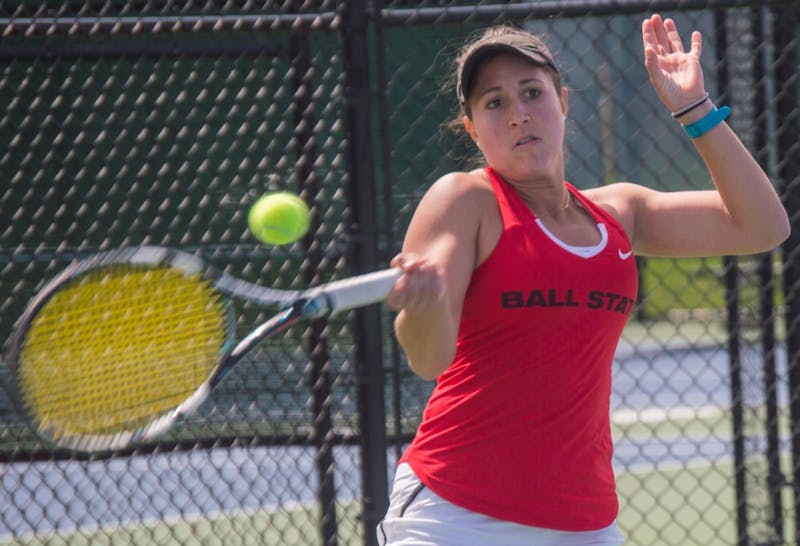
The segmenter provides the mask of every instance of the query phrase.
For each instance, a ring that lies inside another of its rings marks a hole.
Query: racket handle
[[[318,315],[356,308],[379,302],[386,298],[390,292],[395,282],[402,275],[399,268],[391,268],[332,282],[309,291],[308,296],[312,304],[308,306],[309,314]]]

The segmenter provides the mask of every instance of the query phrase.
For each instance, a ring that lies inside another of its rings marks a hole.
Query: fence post
[[[757,257],[757,273],[759,280],[759,307],[760,335],[763,357],[762,369],[765,410],[763,421],[766,432],[767,485],[770,511],[771,540],[777,543],[783,542],[784,532],[784,520],[782,490],[786,483],[781,468],[778,398],[778,379],[776,359],[776,327],[775,284],[776,276],[773,270],[774,252],[765,252]],[[770,48],[766,46],[765,25],[768,19],[765,8],[751,8],[751,19],[753,23],[754,82],[755,86],[754,106],[757,113],[754,125],[754,145],[755,157],[766,171],[769,167],[770,125],[769,113],[771,105],[770,90],[767,81],[769,74],[767,55]]]
[[[738,288],[739,282],[738,261],[735,256],[723,256],[726,315],[726,325],[728,336],[727,346],[729,359],[731,410],[733,437],[735,497],[735,505],[737,536],[737,544],[742,546],[747,543],[747,501],[744,435],[744,416],[740,342],[739,299]],[[725,11],[715,11],[713,15],[715,40],[717,44],[716,73],[721,102],[726,102],[731,99],[727,94],[729,79],[729,70],[727,54],[728,46],[727,16]]]
[[[800,528],[800,264],[797,256],[800,248],[800,122],[797,63],[798,53],[798,27],[800,20],[796,7],[774,7],[773,16],[773,29],[775,60],[774,65],[776,117],[777,121],[776,134],[778,163],[777,170],[781,196],[790,217],[792,232],[782,248],[784,278],[787,364],[788,368],[791,440],[792,446],[795,536]]]
[[[372,151],[372,138],[368,27],[368,2],[364,0],[349,0],[341,3],[342,26],[341,30],[343,65],[345,78],[344,107],[348,145],[348,166],[353,224],[350,230],[352,241],[352,261],[358,273],[377,269],[379,265],[376,210],[376,197]],[[380,307],[374,305],[355,311],[356,365],[358,383],[358,412],[362,444],[361,467],[363,506],[364,544],[370,546],[377,545],[376,527],[388,507],[388,500],[383,353]]]
[[[330,357],[324,334],[327,322],[325,318],[311,321],[305,336],[310,356],[307,372],[313,421],[312,438],[316,450],[315,465],[318,473],[317,498],[320,506],[319,531],[322,546],[337,546],[338,536],[333,446],[333,429],[331,413],[331,386]],[[291,62],[294,69],[292,87],[294,94],[293,105],[295,121],[294,144],[296,151],[295,171],[302,195],[306,200],[313,203],[319,191],[319,178],[314,167],[318,154],[314,141],[313,128],[315,124],[309,39],[308,32],[302,29],[292,33],[288,44]],[[311,230],[304,240],[306,257],[301,267],[305,285],[319,282],[317,275],[323,261],[320,243],[315,235],[319,227],[319,213],[315,210],[312,215]]]

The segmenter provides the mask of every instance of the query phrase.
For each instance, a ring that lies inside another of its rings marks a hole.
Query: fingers
[[[649,51],[653,55],[663,55],[669,52],[668,40],[663,21],[659,15],[656,14],[642,21],[642,33],[645,52],[647,57]]]
[[[659,75],[659,59],[667,54],[666,41],[666,36],[660,16],[656,14],[644,20],[642,24],[642,34],[645,62],[645,66],[650,76],[651,81]]]
[[[666,19],[663,25],[666,36],[666,40],[670,48],[670,52],[676,52],[683,53],[685,50],[676,26],[672,19]]]
[[[646,58],[656,55],[655,35],[652,22],[650,18],[643,20],[642,27],[642,33],[643,45]]]
[[[653,19],[658,16],[654,16],[644,20],[642,24],[642,33],[645,62],[645,66],[650,76],[651,81],[655,78],[658,72],[658,67],[659,47],[655,30]]]
[[[661,55],[665,55],[673,52],[672,45],[665,23],[657,13],[650,19],[653,23],[654,32],[656,37],[656,41],[658,48],[657,52]]]
[[[698,31],[694,31],[691,36],[691,46],[690,53],[698,59],[700,59],[702,51],[702,34]]]
[[[409,253],[397,255],[391,262],[391,266],[402,269],[402,274],[395,284],[387,299],[387,305],[392,309],[397,311],[405,309],[411,312],[423,312],[443,303],[445,291],[444,275],[439,266],[423,257]]]
[[[671,53],[685,53],[684,46],[676,25],[673,19],[662,19],[659,14],[655,14],[644,20],[642,26],[642,33],[645,53],[645,57],[655,54],[660,55],[667,55]],[[701,37],[699,31],[693,31],[691,39],[691,48],[690,53],[695,54],[699,57],[701,46]]]

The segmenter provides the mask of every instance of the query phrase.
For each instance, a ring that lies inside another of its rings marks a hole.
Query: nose
[[[509,109],[509,125],[512,126],[517,126],[517,125],[529,122],[532,118],[525,108],[523,104],[519,101],[515,101]]]

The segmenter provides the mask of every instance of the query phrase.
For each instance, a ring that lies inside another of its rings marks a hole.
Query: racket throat
[[[258,343],[269,337],[282,332],[301,320],[310,316],[305,313],[306,304],[309,300],[304,298],[296,301],[287,307],[274,317],[257,327],[238,343],[226,358],[225,365],[226,370],[218,375],[215,384],[222,379],[228,368],[229,369],[240,360]]]

